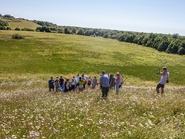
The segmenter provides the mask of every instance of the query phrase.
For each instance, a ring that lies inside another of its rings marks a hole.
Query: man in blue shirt
[[[110,85],[109,84],[109,78],[107,74],[106,75],[104,70],[103,69],[102,74],[100,78],[100,82],[102,93],[102,99],[105,99],[105,101],[108,95]]]

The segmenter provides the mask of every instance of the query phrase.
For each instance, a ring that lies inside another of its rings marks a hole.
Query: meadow
[[[102,38],[49,33],[30,32],[22,31],[0,31],[0,120],[0,138],[51,138],[55,139],[92,138],[97,139],[102,138],[131,139],[159,139],[163,138],[170,139],[183,139],[185,136],[185,117],[184,113],[185,97],[184,77],[185,57],[181,56],[157,52],[153,49],[127,43],[119,42],[115,40]],[[124,85],[120,90],[117,96],[114,90],[109,91],[108,101],[100,100],[101,92],[98,85],[95,91],[88,87],[84,92],[58,93],[52,93],[48,91],[47,83],[50,76],[56,77],[61,75],[70,78],[78,73],[80,74],[84,73],[90,76],[99,76],[102,70],[115,74],[118,70],[124,78]],[[155,87],[158,82],[160,77],[156,73],[158,70],[158,66],[167,66],[170,72],[170,82],[165,89],[165,97],[155,95]],[[26,36],[24,40],[15,40],[10,37],[16,33]]]

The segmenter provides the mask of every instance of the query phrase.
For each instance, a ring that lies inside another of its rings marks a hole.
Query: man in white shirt
[[[167,82],[168,78],[170,74],[167,70],[167,68],[165,67],[163,67],[163,72],[158,72],[157,74],[161,75],[160,81],[157,86],[156,89],[158,95],[160,93],[159,88],[161,88],[161,95],[165,94],[164,93],[164,87]]]

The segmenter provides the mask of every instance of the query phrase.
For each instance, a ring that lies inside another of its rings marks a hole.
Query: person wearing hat
[[[157,94],[160,94],[159,88],[161,88],[161,95],[165,94],[164,93],[164,87],[168,80],[168,78],[170,74],[167,70],[167,68],[165,67],[163,67],[163,71],[161,73],[160,71],[156,74],[161,75],[160,81],[159,82],[156,87],[156,90]]]
[[[109,78],[107,74],[106,75],[104,70],[103,69],[102,74],[100,78],[100,84],[102,92],[102,99],[105,99],[106,101],[108,94],[110,85],[109,84]]]
[[[121,77],[119,72],[117,72],[116,75],[116,94],[118,94],[120,86],[121,86],[122,82],[122,77]]]

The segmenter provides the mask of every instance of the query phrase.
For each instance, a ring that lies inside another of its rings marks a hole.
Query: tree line
[[[153,48],[159,51],[169,53],[183,55],[185,54],[185,36],[181,36],[178,34],[167,34],[147,33],[140,32],[122,31],[105,29],[87,28],[78,27],[70,26],[59,26],[50,22],[43,21],[33,20],[33,22],[38,24],[41,27],[37,27],[35,30],[27,28],[20,28],[18,27],[14,29],[16,30],[29,31],[46,32],[50,32],[68,34],[83,35],[87,36],[100,37],[113,39],[117,39],[119,41],[132,43],[144,46]],[[10,26],[9,28],[7,22],[0,20],[0,30],[11,30]]]
[[[127,42],[136,44],[144,46],[153,48],[159,51],[169,53],[183,55],[185,54],[185,36],[181,36],[178,34],[164,34],[150,33],[123,31],[114,30],[102,29],[84,28],[80,27],[66,26],[58,26],[55,24],[50,23],[50,26],[47,26],[37,27],[36,31],[45,32],[54,32],[66,34],[84,35],[87,36],[100,37],[113,39],[117,39],[119,41],[123,42]]]

